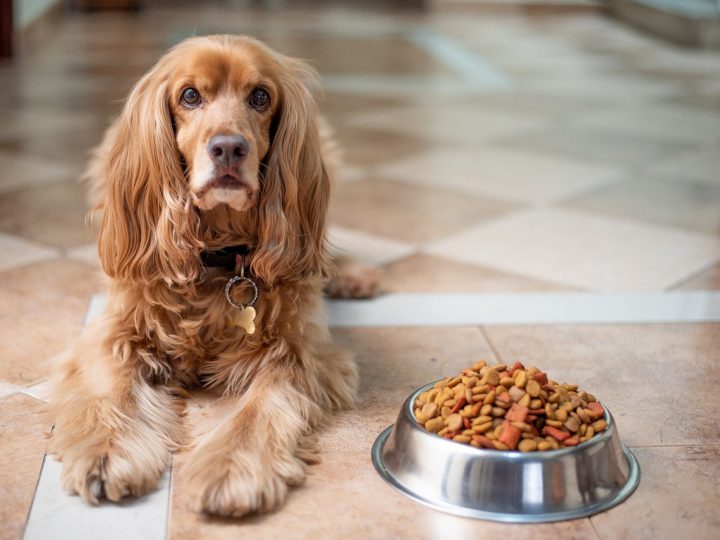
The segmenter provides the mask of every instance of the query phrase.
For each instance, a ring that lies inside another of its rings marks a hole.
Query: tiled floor
[[[720,324],[574,325],[364,327],[333,330],[337,340],[357,354],[361,375],[360,407],[338,415],[321,436],[322,461],[279,511],[238,521],[207,520],[188,511],[182,476],[183,453],[174,456],[170,483],[148,502],[137,501],[97,519],[82,521],[86,506],[52,493],[54,468],[46,467],[33,503],[46,443],[42,405],[49,362],[79,333],[90,297],[101,290],[92,241],[83,221],[86,208],[78,178],[87,154],[133,82],[168,46],[190,34],[213,32],[251,33],[290,54],[314,61],[327,85],[323,108],[345,150],[346,166],[337,185],[331,211],[333,244],[385,269],[385,293],[654,293],[720,290],[720,55],[666,46],[594,11],[527,15],[508,11],[403,15],[338,10],[261,13],[233,9],[146,10],[137,15],[76,13],[64,19],[42,45],[12,63],[0,64],[0,430],[0,538],[20,538],[30,515],[27,538],[66,538],[67,527],[94,523],[114,523],[102,536],[156,537],[157,527],[133,528],[144,519],[165,524],[168,538],[430,538],[462,536],[517,538],[713,538],[720,527],[720,398],[716,388],[719,377]],[[616,415],[621,435],[639,458],[643,477],[638,491],[621,506],[588,519],[540,526],[505,525],[454,518],[419,506],[388,488],[374,472],[368,455],[373,439],[392,421],[403,398],[414,388],[480,358],[529,361],[595,391]]]

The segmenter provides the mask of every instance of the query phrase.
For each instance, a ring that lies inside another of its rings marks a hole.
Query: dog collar
[[[238,255],[245,257],[250,253],[250,247],[244,243],[243,245],[227,246],[217,250],[203,250],[200,254],[201,260],[204,266],[209,267],[220,267],[231,271],[236,269],[236,261]]]

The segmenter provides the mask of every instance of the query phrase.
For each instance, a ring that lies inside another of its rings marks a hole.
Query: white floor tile
[[[93,243],[82,246],[75,247],[68,250],[66,254],[69,258],[95,265],[99,265],[98,252],[97,244]]]
[[[3,382],[0,382],[0,398],[22,390],[22,389],[11,384]]]
[[[76,168],[63,164],[33,157],[5,154],[0,152],[0,193],[6,193],[18,190],[31,188],[36,186],[71,180],[77,177],[78,172]]]
[[[720,321],[720,292],[705,292],[685,293],[611,294],[565,293],[486,294],[478,293],[444,294],[394,294],[367,301],[355,301],[345,300],[328,302],[328,319],[331,326],[338,327],[508,325],[579,324],[695,323]]]
[[[91,297],[90,304],[86,313],[85,320],[85,324],[87,324],[101,314],[104,310],[106,306],[106,296],[103,294],[96,294]]]
[[[43,401],[48,402],[50,393],[50,381],[43,381],[32,386],[22,389],[22,393]],[[51,364],[55,361],[52,359],[48,362]]]
[[[372,235],[335,226],[330,226],[328,233],[328,238],[334,253],[345,256],[351,256],[361,262],[372,265],[381,265],[401,259],[415,252],[417,248],[412,245],[377,237]]]
[[[0,233],[0,271],[3,271],[40,261],[51,259],[60,255],[60,251],[58,249],[46,247],[8,234]]]
[[[358,115],[351,120],[351,124],[355,126],[424,138],[433,143],[441,140],[445,144],[472,146],[492,139],[525,134],[541,127],[551,120],[520,114],[516,115],[506,112],[498,112],[479,109],[471,104],[464,105],[460,103],[449,106],[427,107],[407,107],[374,113]]]
[[[720,238],[682,231],[671,228],[609,218],[573,210],[559,209],[536,209],[517,212],[505,217],[477,226],[451,237],[426,245],[424,251],[431,254],[511,272],[547,281],[595,291],[659,291],[720,259]]]
[[[524,88],[535,93],[557,96],[573,101],[579,101],[587,103],[635,103],[642,104],[651,101],[659,101],[666,98],[681,94],[681,86],[679,82],[670,80],[650,80],[646,78],[638,77],[614,76],[606,74],[587,75],[582,77],[555,77],[545,74],[533,81],[526,82]]]
[[[649,167],[649,171],[658,173],[664,177],[673,178],[679,181],[698,181],[720,185],[720,143],[708,145],[659,160]]]
[[[517,203],[542,204],[569,198],[617,179],[621,173],[620,169],[582,163],[571,159],[533,154],[512,150],[489,148],[481,151],[469,150],[437,151],[403,160],[377,169],[378,174],[401,181],[451,189],[466,193],[485,196]]]
[[[704,143],[711,140],[720,141],[720,115],[708,114],[698,109],[674,105],[663,104],[644,107],[602,109],[592,109],[588,112],[571,121],[574,127],[593,130],[607,130],[642,138],[659,139],[692,143]]]
[[[147,496],[136,499],[130,499],[119,504],[105,503],[94,507],[85,503],[77,496],[71,496],[63,492],[60,480],[62,464],[57,462],[50,456],[46,456],[40,476],[24,536],[24,540],[130,540],[161,540],[165,538],[169,496],[169,473],[164,475],[157,490]]]

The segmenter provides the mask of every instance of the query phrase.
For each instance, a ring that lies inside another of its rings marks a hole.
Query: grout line
[[[602,540],[602,536],[599,533],[592,519],[595,516],[590,516],[587,518],[598,540]]]
[[[495,358],[495,363],[501,363],[501,356],[496,348],[492,342],[489,336],[485,327],[480,325],[479,329],[492,353]]]
[[[685,444],[670,444],[648,445],[641,445],[629,446],[630,449],[636,449],[659,448],[678,448],[701,447],[711,447],[720,446],[720,441],[715,443],[707,443]]]
[[[23,532],[21,538],[24,538],[25,533],[35,501],[38,491],[38,489],[42,472],[45,466],[45,463],[48,458],[47,452],[45,452],[42,459],[41,466],[38,472],[33,493],[33,496],[26,515],[23,526]]]
[[[715,266],[720,263],[720,259],[715,259],[693,272],[679,279],[667,286],[664,290],[669,292],[674,291],[679,287],[697,277]]]
[[[174,451],[170,451],[170,459],[168,469],[168,498],[166,511],[165,528],[165,536],[166,540],[169,540],[170,526],[170,521],[172,517],[172,503],[174,488],[173,482],[174,472]]]

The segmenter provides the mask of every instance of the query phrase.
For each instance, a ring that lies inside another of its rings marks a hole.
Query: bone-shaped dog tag
[[[251,305],[242,309],[235,310],[234,321],[235,326],[242,327],[249,336],[255,333],[255,325],[254,321],[256,316],[256,311]]]

